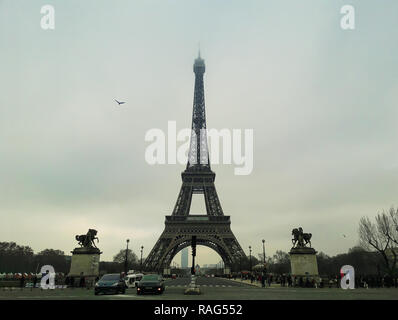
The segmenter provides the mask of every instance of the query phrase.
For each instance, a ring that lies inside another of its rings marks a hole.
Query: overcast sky
[[[250,176],[234,176],[234,165],[212,165],[216,175],[216,187],[225,214],[231,216],[232,230],[246,253],[250,244],[254,254],[262,252],[261,240],[265,238],[267,254],[291,248],[291,228],[302,226],[305,232],[311,232],[314,249],[332,255],[344,252],[358,242],[357,228],[360,217],[366,215],[372,217],[379,211],[398,205],[398,79],[398,1],[292,0],[288,1],[180,0],[137,1],[65,0],[28,1],[0,0],[0,215],[0,241],[14,241],[22,245],[29,245],[37,252],[46,248],[60,249],[68,253],[76,246],[75,235],[86,233],[89,228],[97,229],[104,260],[110,260],[124,245],[128,237],[136,254],[143,244],[145,257],[164,229],[164,216],[171,214],[180,188],[183,165],[148,165],[145,160],[145,133],[152,128],[166,130],[168,121],[176,121],[178,130],[191,126],[194,77],[192,66],[200,42],[202,56],[206,62],[205,85],[207,128],[254,129],[254,169]],[[340,7],[350,3],[356,8],[356,29],[347,31],[340,29]],[[40,8],[51,3],[55,9],[55,30],[42,30]],[[217,263],[221,257],[205,248],[198,248],[198,264]],[[113,98],[128,102],[118,108]]]

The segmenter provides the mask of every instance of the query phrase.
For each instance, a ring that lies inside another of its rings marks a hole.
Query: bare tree
[[[391,208],[388,214],[384,211],[376,216],[375,223],[371,222],[368,217],[362,217],[359,224],[359,231],[360,245],[367,250],[376,250],[382,257],[387,271],[392,277],[395,273],[397,268],[397,257],[398,231],[396,222],[398,222],[398,209]]]
[[[127,254],[127,264],[128,268],[132,268],[137,269],[139,268],[138,258],[136,254],[130,249],[128,249]],[[116,262],[121,264],[122,266],[125,262],[126,256],[126,249],[121,249],[113,258],[113,262]]]
[[[389,219],[391,223],[391,228],[389,229],[388,236],[393,243],[397,246],[398,246],[398,206],[395,210],[392,206],[389,211]]]
[[[279,264],[283,264],[290,263],[290,261],[289,254],[281,250],[277,250],[273,257],[273,259],[274,263]]]

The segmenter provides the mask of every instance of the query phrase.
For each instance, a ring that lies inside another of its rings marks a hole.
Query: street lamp
[[[194,236],[193,234],[191,242],[192,252],[192,260],[191,275],[195,275],[196,271],[195,268],[195,264],[196,248],[196,242],[197,238],[195,234]]]
[[[266,268],[265,251],[265,241],[264,239],[262,240],[263,246],[263,258],[264,272]]]
[[[250,266],[250,272],[252,272],[252,266],[251,253],[252,249],[251,251],[251,246],[249,246],[249,252]]]
[[[143,249],[145,247],[141,246],[141,254],[140,269],[141,274],[142,272],[142,263]]]
[[[127,245],[126,247],[125,262],[125,266],[124,270],[125,268],[124,272],[125,270],[125,276],[127,275],[128,263],[128,245],[130,240],[128,238],[126,241]]]

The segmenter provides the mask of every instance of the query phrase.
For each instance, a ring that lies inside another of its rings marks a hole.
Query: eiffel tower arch
[[[181,174],[182,184],[172,215],[166,217],[164,230],[143,264],[144,270],[161,272],[164,268],[168,268],[175,255],[181,250],[191,244],[193,234],[197,237],[196,243],[210,248],[219,254],[223,260],[225,265],[231,268],[238,265],[247,258],[232,231],[230,217],[224,215],[215,187],[215,174],[210,167],[209,155],[207,142],[203,76],[205,69],[205,64],[200,54],[194,63],[195,82],[192,123],[192,132],[188,157],[188,161],[185,171]],[[189,215],[193,194],[203,194],[206,208],[206,214],[200,215]]]

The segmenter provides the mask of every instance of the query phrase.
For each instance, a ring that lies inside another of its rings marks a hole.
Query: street
[[[93,289],[74,288],[47,290],[24,288],[22,291],[20,288],[6,289],[0,289],[0,300],[13,299],[11,300],[36,299],[41,300],[45,299],[62,300],[175,300],[328,300],[341,299],[345,300],[372,299],[398,299],[398,291],[394,288],[389,289],[385,288],[379,289],[363,289],[345,290],[337,288],[295,288],[281,287],[275,284],[271,287],[264,288],[244,283],[239,280],[232,280],[214,277],[216,278],[197,277],[196,283],[199,287],[201,291],[201,295],[184,295],[184,291],[189,286],[190,280],[189,276],[184,278],[170,279],[165,281],[166,291],[161,295],[146,294],[137,296],[135,288],[128,289],[125,294],[95,296]]]

